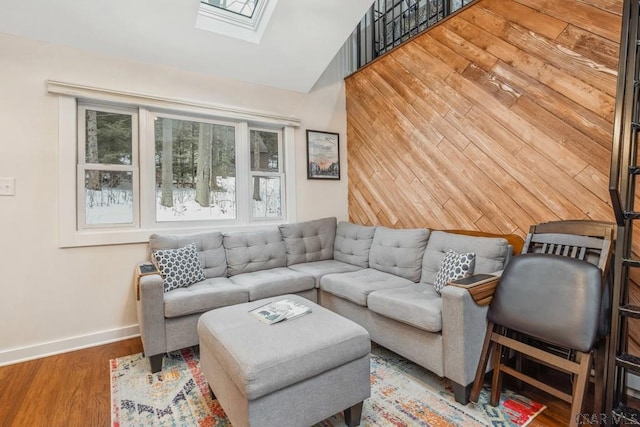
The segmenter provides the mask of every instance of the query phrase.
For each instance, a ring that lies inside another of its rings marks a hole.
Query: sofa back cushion
[[[175,249],[182,248],[191,243],[195,244],[197,253],[204,271],[205,278],[224,277],[227,275],[227,269],[226,256],[223,244],[223,237],[221,232],[202,232],[202,233],[179,235],[174,235],[152,234],[149,241],[149,248],[152,253],[156,250],[163,249]]]
[[[422,264],[422,276],[420,282],[424,283],[433,284],[436,276],[447,251],[451,250],[461,253],[475,253],[475,261],[474,274],[487,274],[499,271],[503,269],[510,256],[512,248],[508,243],[506,239],[500,238],[471,236],[444,232],[442,231],[432,231],[431,235],[427,244]]]
[[[228,267],[228,276],[286,266],[286,254],[284,244],[281,236],[279,230],[271,230],[267,231],[258,231],[231,233],[224,235],[224,245]]]
[[[337,220],[335,217],[316,220],[280,225],[279,229],[285,245],[286,251],[287,265],[292,265],[300,263],[333,259],[334,251],[334,243],[336,234]]]
[[[375,227],[359,225],[347,222],[339,222],[337,226],[334,247],[333,259],[364,268],[369,268],[369,258],[370,250],[374,235]]]
[[[393,229],[385,227],[376,227],[370,252],[369,267],[405,278],[414,282],[419,282],[421,275],[422,260],[427,242],[429,239],[430,231],[424,228],[416,229]]]

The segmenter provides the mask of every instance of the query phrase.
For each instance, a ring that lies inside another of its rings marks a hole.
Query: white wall
[[[101,56],[71,48],[0,34],[0,177],[11,177],[16,179],[16,196],[0,196],[0,365],[55,352],[62,351],[137,334],[137,323],[133,285],[133,266],[146,257],[146,244],[139,244],[58,249],[58,140],[58,99],[45,91],[48,79],[118,90],[138,92],[271,112],[300,118],[302,125],[296,132],[297,219],[301,221],[328,216],[347,219],[346,148],[346,120],[344,86],[341,78],[339,61],[335,60],[308,95]],[[340,132],[342,179],[338,181],[306,180],[306,129]]]

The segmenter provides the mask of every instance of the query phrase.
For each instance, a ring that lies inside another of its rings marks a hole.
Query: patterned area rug
[[[371,373],[372,395],[364,403],[361,426],[525,426],[546,407],[509,391],[502,391],[500,406],[494,408],[488,404],[489,392],[483,389],[478,403],[464,406],[455,402],[448,380],[442,379],[382,347],[374,347],[371,356]],[[184,349],[165,356],[163,372],[151,375],[148,360],[140,354],[110,360],[112,421],[113,427],[138,426],[183,426],[222,427],[231,425],[217,401],[211,399],[207,383],[199,369],[197,349]],[[322,427],[345,426],[341,412],[317,425]]]

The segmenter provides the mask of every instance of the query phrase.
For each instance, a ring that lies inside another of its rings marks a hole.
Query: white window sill
[[[76,231],[66,236],[60,235],[59,242],[59,248],[66,248],[109,245],[127,244],[148,243],[150,236],[155,233],[173,235],[181,235],[212,231],[219,231],[225,233],[249,231],[273,229],[286,221],[281,220],[277,221],[262,221],[258,223],[250,225],[213,225],[206,227],[189,227],[148,229],[114,230],[92,230]]]

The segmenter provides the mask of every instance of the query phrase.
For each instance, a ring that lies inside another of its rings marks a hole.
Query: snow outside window
[[[155,218],[157,222],[205,220],[233,220],[237,218],[236,176],[236,126],[211,122],[188,120],[159,115],[154,117],[155,163]]]
[[[80,228],[136,226],[138,222],[137,217],[137,198],[138,179],[137,170],[138,127],[137,112],[133,110],[110,108],[101,106],[81,105],[78,110],[79,123],[78,166],[78,215]]]
[[[283,174],[281,157],[282,149],[282,132],[260,129],[249,129],[249,140],[251,164],[252,200],[252,219],[266,219],[281,218],[283,210]]]
[[[195,115],[157,111],[144,107],[128,108],[105,104],[80,102],[78,106],[77,186],[78,208],[78,230],[123,229],[162,229],[211,226],[212,221],[219,225],[247,225],[258,221],[285,219],[285,175],[283,153],[283,127],[250,127],[248,122],[235,120],[223,120]]]

